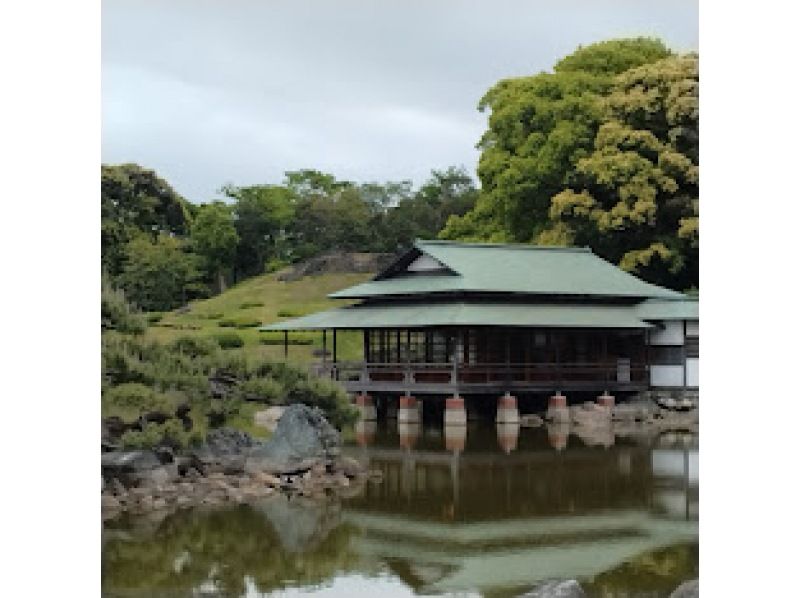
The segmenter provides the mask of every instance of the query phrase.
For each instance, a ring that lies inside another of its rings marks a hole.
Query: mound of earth
[[[278,280],[285,281],[296,281],[306,276],[329,273],[371,273],[380,271],[391,263],[396,256],[392,253],[373,253],[343,252],[339,251],[326,253],[310,258],[292,266],[291,268],[277,276]]]

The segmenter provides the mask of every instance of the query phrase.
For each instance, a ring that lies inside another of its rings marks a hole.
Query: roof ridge
[[[435,245],[443,245],[463,247],[504,248],[531,250],[539,250],[569,252],[584,253],[593,253],[590,247],[571,247],[559,246],[537,245],[526,243],[501,243],[479,242],[467,242],[435,239],[431,240],[419,239],[415,239],[414,246]]]

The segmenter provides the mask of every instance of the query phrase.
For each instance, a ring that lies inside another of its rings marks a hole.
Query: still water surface
[[[102,581],[105,596],[177,596],[208,595],[241,596],[404,596],[425,595],[514,596],[547,578],[578,578],[589,596],[666,597],[682,581],[698,577],[697,498],[698,494],[697,437],[685,431],[643,435],[634,429],[578,435],[566,428],[523,429],[475,423],[451,430],[407,425],[401,429],[392,422],[378,426],[361,424],[345,452],[383,473],[383,479],[352,490],[347,498],[321,505],[276,496],[248,505],[185,510],[165,516],[128,517],[104,523]]]

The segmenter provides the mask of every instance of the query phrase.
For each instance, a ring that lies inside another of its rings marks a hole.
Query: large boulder
[[[173,480],[177,477],[178,473],[175,463],[164,464],[155,452],[146,450],[135,450],[131,451],[114,451],[101,454],[101,467],[103,479],[107,481],[118,480],[125,486],[154,485],[164,484]]]
[[[540,583],[527,593],[520,595],[520,598],[586,598],[586,595],[577,580],[571,579],[569,580],[549,580]]]
[[[339,454],[340,439],[337,431],[326,419],[320,409],[312,408],[302,404],[295,404],[288,407],[280,419],[270,441],[251,450],[244,469],[249,472],[263,471],[278,473],[297,471],[310,468],[313,464],[321,461],[330,462]]]
[[[189,456],[188,464],[204,474],[217,473],[222,473],[231,475],[243,472],[248,452],[260,444],[244,432],[228,428],[219,428],[209,432],[203,445],[196,449],[192,450]]]

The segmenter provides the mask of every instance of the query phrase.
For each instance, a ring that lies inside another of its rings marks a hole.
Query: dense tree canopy
[[[409,246],[416,237],[435,237],[450,215],[462,215],[472,208],[478,193],[472,180],[463,169],[450,168],[436,172],[416,191],[410,181],[357,183],[337,179],[334,175],[310,169],[287,172],[283,183],[242,186],[226,185],[219,191],[226,200],[199,205],[188,204],[154,173],[135,165],[103,166],[102,189],[103,263],[111,284],[123,290],[128,298],[141,309],[168,310],[190,299],[225,289],[226,281],[237,281],[313,255],[332,250],[394,252]]]
[[[164,180],[159,177],[152,171],[135,164],[101,165],[101,242],[103,266],[112,276],[122,272],[126,244],[138,234],[143,233],[155,238],[162,232],[178,234],[187,234],[190,216],[188,203]]]
[[[209,274],[216,277],[219,292],[224,291],[226,286],[224,272],[232,267],[239,239],[233,220],[233,216],[229,206],[220,201],[200,206],[191,225],[191,241],[196,252],[204,258]]]
[[[490,110],[488,128],[478,145],[482,151],[477,171],[483,187],[474,208],[463,216],[450,218],[440,236],[451,239],[588,245],[605,258],[646,279],[677,288],[697,286],[697,161],[698,80],[696,55],[674,56],[659,40],[633,39],[604,42],[579,49],[556,64],[554,72],[501,81],[486,93],[478,108]]]

